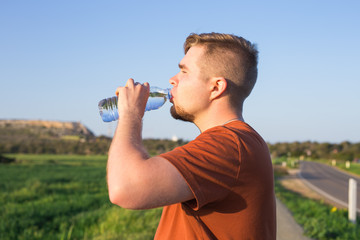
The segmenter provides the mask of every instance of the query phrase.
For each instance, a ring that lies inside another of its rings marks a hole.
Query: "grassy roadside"
[[[327,159],[315,159],[317,160],[311,159],[303,159],[303,160],[323,163],[327,165],[332,166],[342,171],[344,171],[348,173],[356,175],[356,176],[360,177],[360,163],[350,162],[349,166],[346,163],[347,161],[336,160],[335,163],[333,160]],[[286,167],[293,168],[297,168],[299,165],[300,160],[298,158],[282,157],[283,158],[278,158],[273,160],[273,164],[280,165],[284,163],[285,165],[286,163]]]
[[[275,167],[275,189],[277,198],[286,205],[286,206],[292,213],[296,222],[300,224],[303,227],[305,235],[313,239],[325,240],[330,239],[348,240],[357,239],[360,234],[360,220],[358,219],[357,223],[353,224],[348,221],[348,212],[345,210],[338,209],[319,200],[309,199],[282,186],[280,182],[281,177],[287,174],[286,168],[280,167]]]
[[[332,166],[342,171],[344,171],[348,173],[353,174],[359,177],[360,177],[360,163],[349,162],[347,166],[347,164],[346,161],[340,161],[338,160],[334,162],[333,160],[320,159],[319,162]]]

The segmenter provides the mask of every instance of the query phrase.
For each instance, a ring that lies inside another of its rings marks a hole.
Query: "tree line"
[[[83,138],[18,138],[11,141],[1,141],[0,137],[0,154],[11,153],[40,154],[69,154],[92,155],[102,155],[107,154],[111,143],[111,138],[103,136],[90,138],[87,139]],[[171,150],[188,142],[181,139],[175,141],[163,139],[144,139],[143,143],[150,155],[157,155]]]
[[[339,143],[323,143],[307,141],[305,142],[294,142],[288,143],[286,142],[282,143],[268,144],[269,149],[272,156],[272,158],[287,157],[303,158],[312,159],[332,159],[348,161],[360,161],[360,143],[353,143],[346,141]]]
[[[88,138],[17,138],[10,141],[0,141],[0,153],[17,153],[40,154],[79,154],[84,155],[107,154],[111,142],[111,138],[103,136],[98,137]],[[272,144],[268,143],[268,145],[272,158],[289,157],[312,159],[330,159],[355,161],[359,161],[360,157],[360,143],[343,142],[339,143],[321,143],[308,141],[306,142],[285,142]],[[188,142],[181,139],[175,141],[164,139],[144,139],[143,143],[150,155],[157,155],[171,150]]]

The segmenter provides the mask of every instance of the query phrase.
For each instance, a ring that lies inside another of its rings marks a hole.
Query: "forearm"
[[[136,118],[137,117],[131,117],[127,118],[123,117],[123,119],[119,120],[112,142],[109,151],[109,160],[114,160],[115,157],[115,162],[124,161],[128,160],[130,158],[139,158],[147,159],[148,155],[142,143],[142,120],[140,117]]]
[[[142,137],[141,133],[142,129],[142,118],[135,118],[131,117],[127,118],[124,115],[123,118],[119,120],[117,128],[110,147],[107,166],[107,179],[110,198],[112,202],[116,203],[124,192],[130,194],[130,190],[134,190],[135,182],[140,171],[141,171],[142,162],[148,159],[148,155],[142,143]]]

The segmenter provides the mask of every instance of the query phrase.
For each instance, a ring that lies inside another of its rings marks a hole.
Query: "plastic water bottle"
[[[109,122],[117,120],[119,118],[117,105],[118,99],[115,95],[114,97],[103,99],[98,103],[99,111],[103,121],[105,122]],[[163,89],[156,87],[150,87],[150,93],[146,106],[145,111],[148,111],[157,109],[164,105],[165,102],[171,98],[170,89]]]

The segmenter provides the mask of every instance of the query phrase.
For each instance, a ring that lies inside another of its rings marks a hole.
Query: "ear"
[[[217,98],[223,95],[227,87],[227,82],[225,78],[221,77],[215,77],[210,80],[211,88],[211,92],[210,99],[212,100]]]

